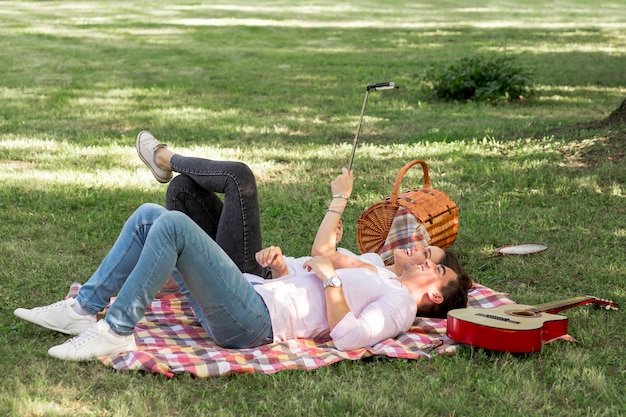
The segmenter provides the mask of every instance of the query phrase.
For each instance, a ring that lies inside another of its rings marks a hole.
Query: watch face
[[[341,281],[338,277],[333,277],[331,280],[331,285],[337,287],[341,286],[342,282]]]
[[[342,286],[342,282],[340,278],[336,276],[329,278],[324,284],[324,288],[331,287],[340,287]]]

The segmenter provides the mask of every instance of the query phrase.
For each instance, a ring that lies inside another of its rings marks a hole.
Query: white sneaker
[[[80,315],[74,311],[72,307],[77,301],[73,298],[69,298],[47,306],[30,309],[19,308],[14,311],[14,315],[18,317],[49,329],[71,335],[77,335],[83,332],[93,325],[97,320],[95,315]]]
[[[162,170],[157,164],[155,160],[155,153],[158,149],[167,147],[167,145],[158,142],[150,132],[146,131],[141,131],[136,138],[136,147],[138,155],[143,162],[149,167],[156,180],[161,183],[167,183],[172,179],[173,175],[172,171]]]
[[[76,337],[69,340],[63,344],[52,347],[48,350],[48,354],[52,357],[64,360],[82,361],[94,359],[118,353],[129,351],[136,350],[134,335],[123,336],[110,333],[110,327],[105,320],[100,320],[86,331]]]

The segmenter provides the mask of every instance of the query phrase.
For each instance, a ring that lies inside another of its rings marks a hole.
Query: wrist
[[[340,278],[336,275],[331,275],[330,277],[324,280],[324,289],[326,289],[330,287],[339,288],[343,287],[342,286],[342,282]]]
[[[329,205],[327,211],[336,213],[341,215],[347,206],[347,200],[339,200],[333,199],[333,200]]]

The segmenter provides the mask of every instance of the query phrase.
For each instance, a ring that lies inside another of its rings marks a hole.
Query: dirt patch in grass
[[[581,123],[570,126],[564,126],[550,130],[549,134],[557,136],[566,136],[570,135],[580,137],[582,131],[588,131],[590,135],[593,139],[582,140],[568,147],[568,151],[565,156],[569,164],[576,166],[592,166],[601,162],[620,163],[626,162],[626,98],[618,108],[613,111],[608,117],[602,120],[588,123]],[[603,135],[595,136],[594,131],[602,131]]]
[[[572,167],[585,167],[594,166],[601,162],[618,163],[622,163],[626,162],[626,131],[622,131],[608,134],[590,139],[574,142],[565,147],[564,157],[566,164]]]

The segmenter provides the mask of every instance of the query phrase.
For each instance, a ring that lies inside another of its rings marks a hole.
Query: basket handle
[[[418,164],[422,166],[424,178],[424,182],[423,189],[431,189],[428,168],[426,162],[422,160],[413,160],[405,165],[403,168],[401,168],[397,175],[394,185],[390,198],[390,202],[394,205],[396,205],[399,191],[403,177],[410,168]]]

